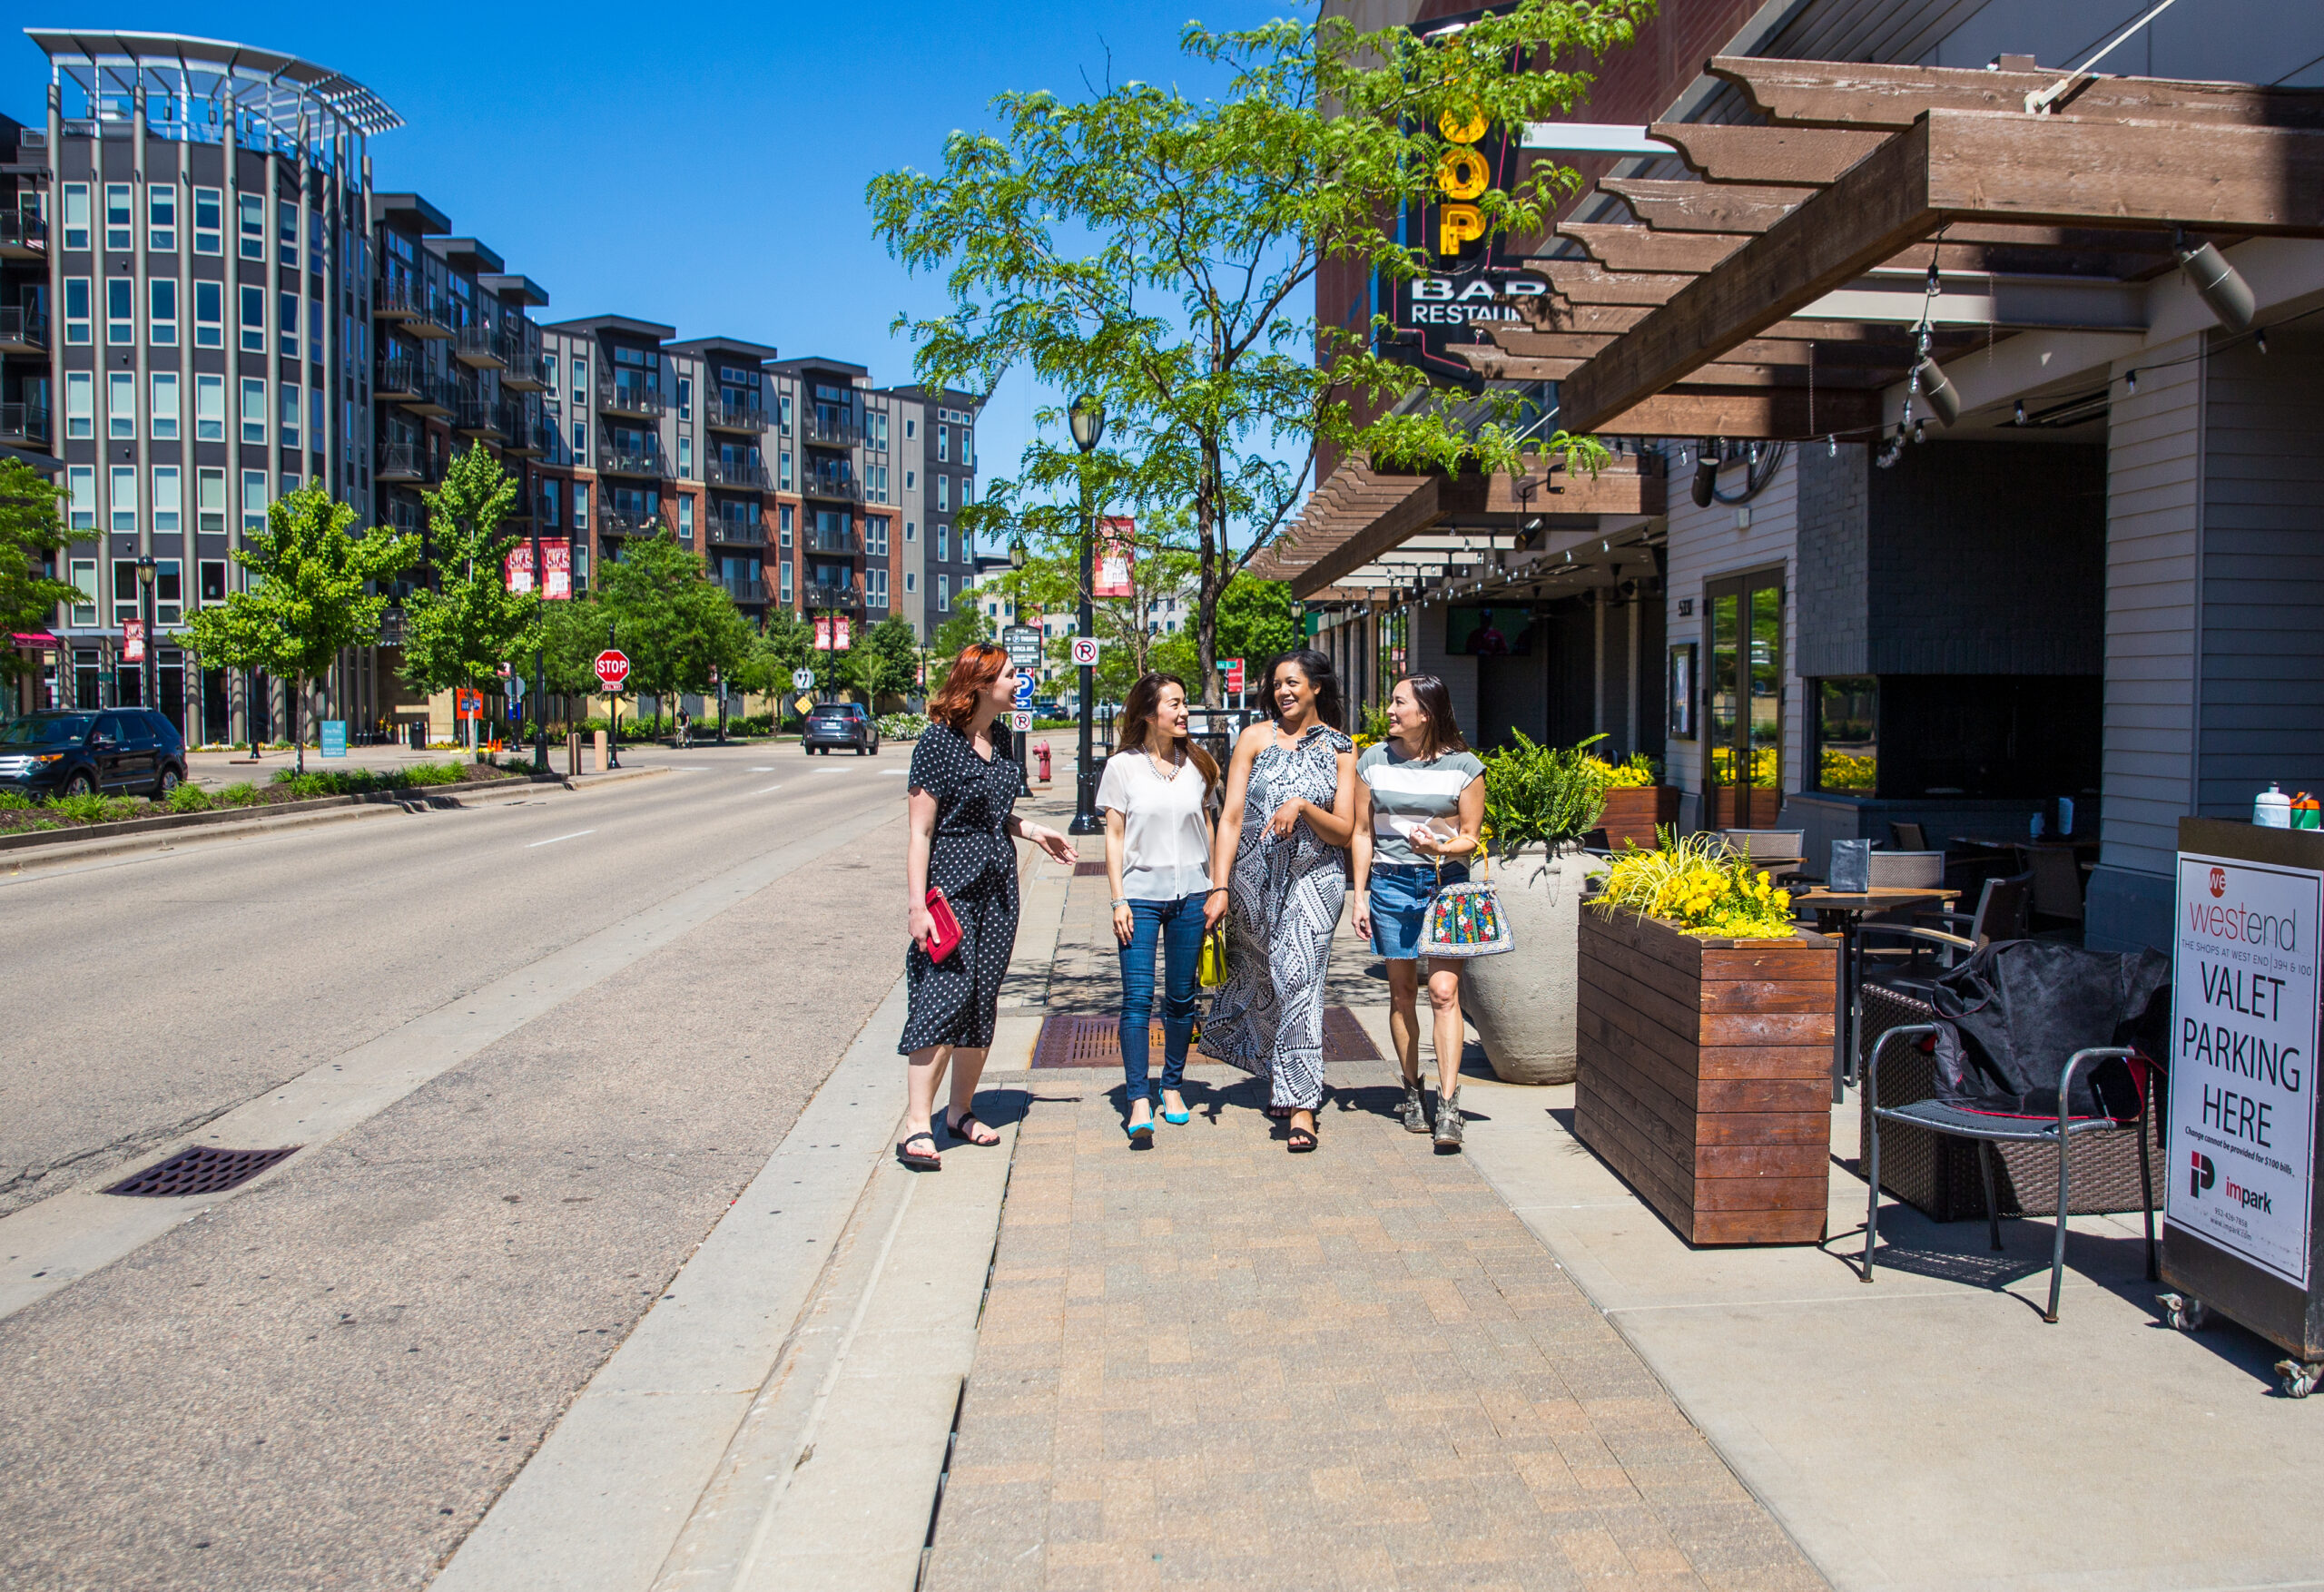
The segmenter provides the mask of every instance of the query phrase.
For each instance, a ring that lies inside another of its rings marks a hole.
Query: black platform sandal
[[[915,1171],[940,1171],[943,1168],[940,1156],[934,1152],[935,1140],[932,1132],[924,1130],[911,1135],[896,1146],[897,1156],[901,1165]],[[911,1151],[911,1145],[923,1139],[928,1141],[931,1147],[930,1152],[924,1154]]]
[[[1294,1126],[1287,1131],[1287,1148],[1289,1153],[1299,1154],[1313,1152],[1317,1146],[1318,1140],[1315,1132],[1310,1129]]]

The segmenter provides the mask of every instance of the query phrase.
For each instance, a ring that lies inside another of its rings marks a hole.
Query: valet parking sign
[[[2305,1291],[2309,1282],[2315,1121],[2315,1062],[2319,1028],[2318,945],[2324,898],[2324,873],[2181,852],[2175,919],[2173,1047],[2170,1075],[2170,1153],[2165,1219]]]

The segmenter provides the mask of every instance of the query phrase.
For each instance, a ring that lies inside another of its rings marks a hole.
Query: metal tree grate
[[[1036,1068],[1110,1067],[1121,1066],[1118,1016],[1056,1015],[1044,1019],[1031,1065]],[[1326,1007],[1324,1016],[1324,1050],[1326,1062],[1380,1059],[1380,1052],[1348,1007]],[[1159,1021],[1150,1028],[1150,1047],[1157,1065],[1164,1037]]]
[[[1074,866],[1074,877],[1105,877],[1108,864],[1101,859],[1078,860]]]
[[[239,1186],[296,1152],[301,1145],[259,1150],[231,1150],[202,1146],[191,1147],[103,1191],[112,1194],[153,1197],[182,1197],[226,1191]]]

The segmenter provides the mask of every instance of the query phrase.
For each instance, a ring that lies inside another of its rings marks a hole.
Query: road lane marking
[[[777,771],[773,766],[752,766],[745,771],[761,772]]]
[[[891,777],[903,778],[909,776],[909,771],[902,769],[888,769],[881,771],[882,777]]]
[[[591,829],[527,843],[527,849],[531,849],[575,838],[578,838],[595,832],[595,829]]]
[[[756,794],[768,793],[783,788],[778,783],[764,788],[752,793]]]

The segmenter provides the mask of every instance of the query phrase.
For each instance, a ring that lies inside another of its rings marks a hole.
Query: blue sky
[[[1084,74],[1157,81],[1185,80],[1176,39],[1185,19],[1239,26],[1298,8],[1265,0],[1187,0],[1184,11],[1107,0],[1071,5],[911,0],[819,6],[677,5],[399,7],[74,2],[19,21],[180,33],[261,45],[306,57],[365,83],[404,116],[407,126],[373,141],[374,172],[381,188],[417,190],[551,293],[546,319],[617,311],[676,325],[682,336],[723,333],[865,364],[881,384],[911,379],[911,347],[887,329],[897,312],[934,313],[944,305],[940,281],[906,276],[872,237],[862,192],[875,172],[907,164],[933,170],[948,131],[981,124],[992,94],[1014,87],[1079,93]],[[1031,383],[1013,377],[997,392],[979,441],[987,473],[1009,473],[1032,422]],[[37,125],[44,114],[44,57],[12,28],[0,84],[0,108]]]

